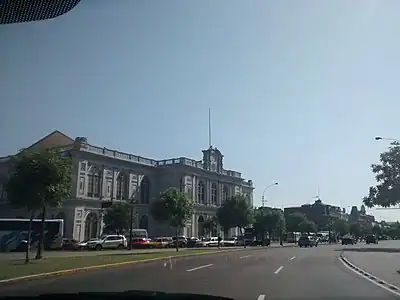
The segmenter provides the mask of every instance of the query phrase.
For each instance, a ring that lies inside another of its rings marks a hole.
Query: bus
[[[132,229],[132,238],[134,239],[139,238],[143,238],[148,239],[148,233],[146,229]],[[130,231],[128,230],[127,230],[125,235],[129,242],[129,235]]]
[[[0,218],[0,252],[16,251],[23,245],[23,241],[26,241],[28,237],[29,219],[18,219]],[[62,247],[63,239],[64,219],[49,219],[45,221],[44,249],[61,249]],[[37,246],[40,238],[41,223],[41,219],[33,219],[31,231],[31,245]]]

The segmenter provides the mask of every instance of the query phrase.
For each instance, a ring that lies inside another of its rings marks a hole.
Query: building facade
[[[342,219],[346,218],[345,212],[343,216],[343,210],[339,207],[323,203],[319,198],[312,204],[305,204],[299,207],[288,207],[284,209],[284,214],[287,215],[293,213],[301,213],[305,215],[308,219],[316,224],[318,231],[324,231],[329,230],[329,221],[333,222],[336,219]]]
[[[223,155],[218,149],[211,147],[203,151],[203,160],[195,160],[183,157],[161,160],[155,160],[109,149],[89,144],[86,138],[79,137],[73,140],[60,132],[55,131],[27,149],[34,151],[57,147],[62,151],[66,151],[71,155],[73,164],[71,198],[64,202],[61,207],[47,210],[45,218],[62,218],[65,222],[64,235],[80,241],[98,236],[102,233],[104,225],[102,221],[104,210],[102,204],[111,202],[126,201],[134,203],[134,219],[137,227],[147,229],[150,236],[174,235],[174,230],[166,225],[153,220],[150,214],[150,204],[163,191],[169,187],[177,187],[186,192],[189,197],[195,204],[195,211],[189,224],[183,230],[182,234],[186,236],[204,236],[204,221],[215,216],[218,208],[225,200],[234,195],[241,194],[247,196],[252,206],[254,189],[252,181],[242,179],[241,173],[223,168]],[[13,210],[8,203],[6,194],[0,185],[0,217],[28,217],[27,212],[20,210]],[[10,168],[10,157],[0,158],[0,181],[5,182]],[[233,229],[231,234],[236,234],[238,229]]]

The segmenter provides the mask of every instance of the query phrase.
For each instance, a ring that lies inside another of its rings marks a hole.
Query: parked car
[[[353,236],[347,235],[342,238],[342,245],[353,245],[357,243],[356,237],[355,239]]]
[[[62,249],[65,250],[79,250],[83,248],[80,248],[79,242],[77,240],[64,238],[63,240]]]
[[[224,246],[237,246],[238,242],[238,241],[237,237],[230,237],[232,238],[227,238],[223,240],[221,244]]]
[[[188,244],[186,237],[182,236],[178,236],[178,239],[175,238],[177,237],[172,237],[172,244],[171,242],[170,247],[176,247],[176,240],[178,244],[178,247],[182,248],[186,248],[187,246],[187,242]]]
[[[373,244],[378,244],[378,239],[375,235],[371,234],[368,234],[365,239],[366,240],[366,244],[375,243]]]
[[[154,239],[153,238],[152,245],[155,248],[168,248],[173,240],[169,237],[158,237]]]
[[[88,249],[94,250],[113,249],[123,249],[127,247],[127,239],[122,235],[107,235],[100,238],[101,239],[89,240],[87,244]]]

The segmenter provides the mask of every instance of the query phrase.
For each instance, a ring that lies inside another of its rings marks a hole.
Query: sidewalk
[[[364,252],[344,251],[342,255],[345,258],[351,263],[372,275],[373,275],[391,284],[400,288],[400,274],[398,273],[400,269],[400,253],[378,252]]]

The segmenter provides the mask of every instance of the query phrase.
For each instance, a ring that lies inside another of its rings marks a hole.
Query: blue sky
[[[212,109],[212,142],[225,156],[225,168],[239,170],[246,179],[253,179],[256,187],[254,201],[259,205],[262,190],[269,184],[278,180],[279,186],[269,189],[266,196],[269,205],[281,207],[312,202],[319,188],[322,201],[346,207],[361,204],[361,199],[375,181],[369,167],[388,146],[388,142],[373,140],[376,135],[400,138],[398,119],[400,107],[398,82],[400,43],[400,1],[336,0],[328,1],[204,0],[200,1],[100,0],[82,0],[81,4],[69,13],[53,20],[0,27],[0,39],[7,42],[0,48],[1,66],[0,155],[6,155],[32,143],[57,128],[71,137],[86,136],[90,143],[157,159],[183,156],[201,159],[201,150],[208,147],[208,107]],[[392,220],[400,219],[400,211],[374,211],[377,217]]]

